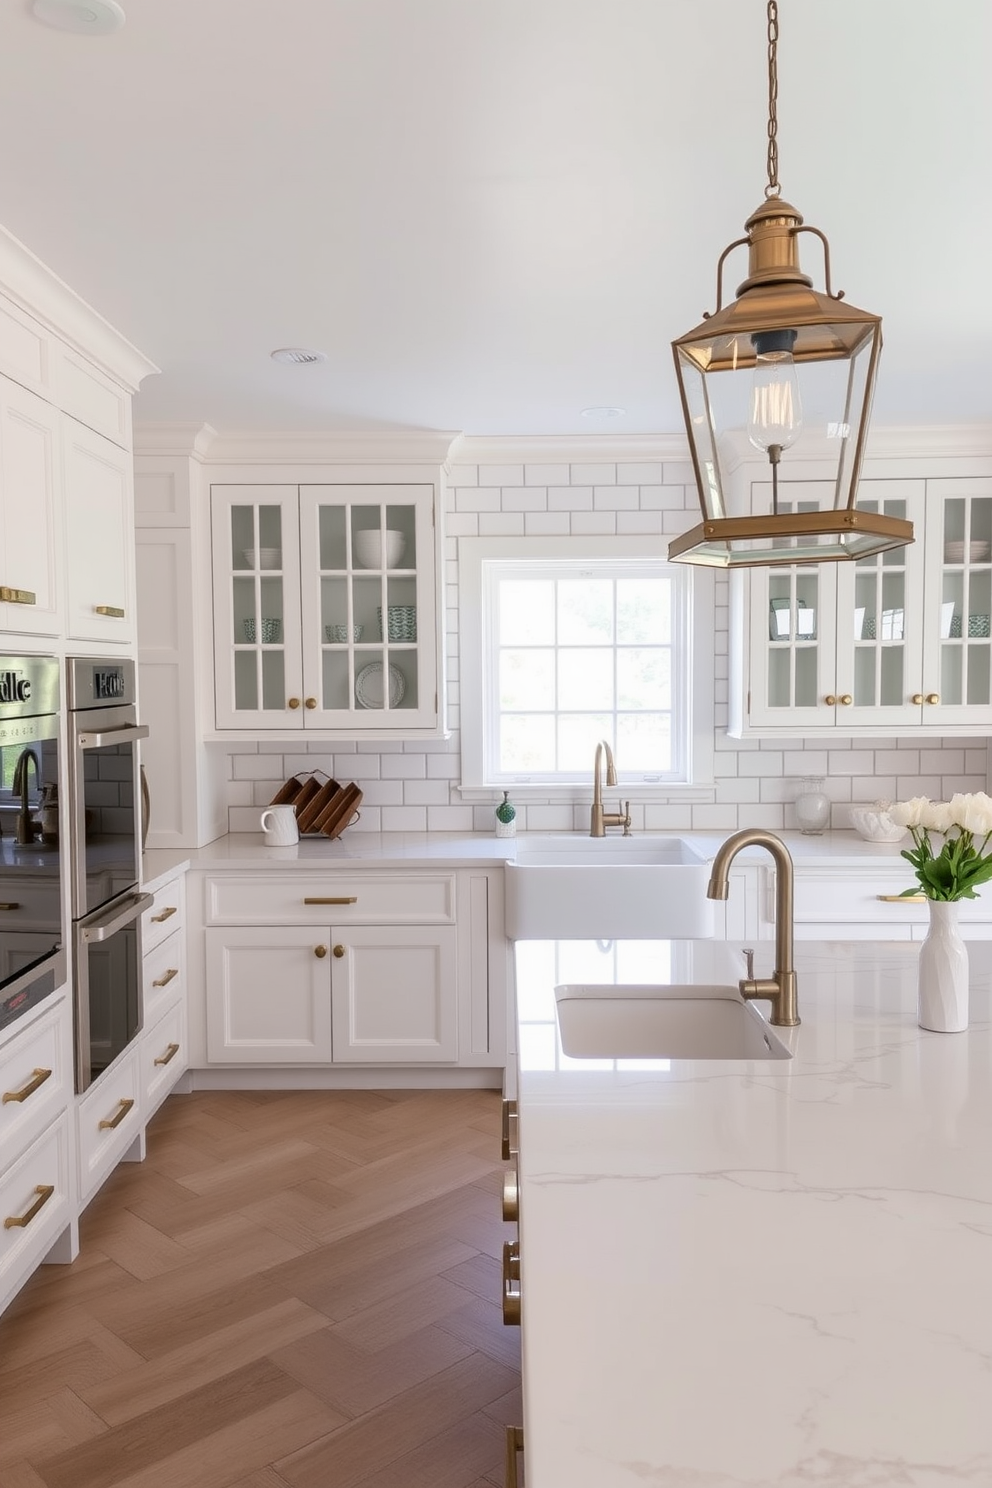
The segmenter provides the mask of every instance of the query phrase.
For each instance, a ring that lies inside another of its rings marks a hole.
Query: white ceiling
[[[220,431],[430,428],[478,434],[666,433],[680,427],[669,342],[714,308],[716,259],[764,196],[766,111],[765,0],[252,0],[124,0],[126,26],[106,38],[68,35],[34,21],[28,0],[4,0],[0,9],[0,221],[162,369],[137,395],[138,421],[208,422]],[[992,229],[992,5],[989,0],[780,0],[780,172],[783,194],[830,237],[834,286],[883,318],[885,342],[875,424],[992,422],[992,303],[986,286]],[[328,361],[308,368],[275,365],[268,352],[284,345],[324,350]],[[816,241],[805,238],[802,264],[823,285]],[[619,418],[582,417],[585,407],[622,406]],[[731,262],[731,293],[744,268]]]

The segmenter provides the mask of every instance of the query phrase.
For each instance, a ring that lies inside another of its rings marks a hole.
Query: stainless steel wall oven
[[[0,657],[0,1031],[63,984],[66,976],[61,846],[59,826],[59,722],[60,690],[59,661],[52,657]]]
[[[67,660],[68,718],[68,818],[72,845],[70,871],[76,1042],[76,1090],[85,1090],[134,1039],[142,1027],[140,916],[154,900],[139,890],[141,854],[141,802],[139,742],[149,731],[137,722],[134,664],[131,660],[75,657]]]

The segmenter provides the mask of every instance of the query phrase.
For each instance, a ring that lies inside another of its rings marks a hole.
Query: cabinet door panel
[[[0,629],[38,635],[59,635],[62,625],[59,591],[59,556],[61,545],[61,494],[59,440],[60,415],[54,408],[17,384],[0,377],[0,585],[16,592],[17,601],[0,602]]]
[[[331,996],[327,931],[270,928],[206,930],[207,1016],[207,1051],[209,1061],[253,1064],[326,1063],[331,1059]],[[325,955],[317,955],[318,947],[323,947]]]
[[[333,931],[332,1000],[335,1062],[449,1062],[457,1059],[457,1032],[455,936],[454,928],[381,926]]]
[[[992,701],[992,641],[990,635],[992,608],[992,477],[962,477],[927,481],[927,497],[931,531],[927,554],[928,602],[922,688],[924,722],[936,728],[974,728],[985,733]]]
[[[66,515],[66,557],[68,581],[68,630],[73,639],[129,642],[135,634],[132,476],[132,456],[109,440],[63,415],[63,460]]]

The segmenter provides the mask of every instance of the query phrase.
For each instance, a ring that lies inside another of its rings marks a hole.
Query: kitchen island
[[[992,1481],[992,945],[971,944],[971,1023],[967,1033],[942,1035],[918,1029],[914,1005],[918,948],[908,944],[814,944],[797,946],[801,1027],[777,1030],[795,1056],[782,1061],[599,1061],[566,1059],[556,1038],[553,989],[556,982],[737,981],[744,967],[739,948],[713,943],[582,943],[525,943],[517,946],[520,1227],[525,1459],[528,1488],[843,1488],[901,1484],[921,1488]],[[760,947],[757,973],[770,971],[771,948]]]

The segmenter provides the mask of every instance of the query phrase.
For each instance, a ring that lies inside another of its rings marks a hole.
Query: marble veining
[[[540,988],[520,985],[520,1225],[527,1482],[530,1488],[890,1488],[939,1488],[992,1481],[992,945],[970,944],[972,1018],[967,1033],[938,1035],[916,1027],[916,946],[810,945],[797,947],[801,1027],[786,1031],[794,1058],[775,1062],[655,1061],[651,1067],[624,1068],[624,1062],[566,1060],[539,1021],[554,1016]],[[608,957],[588,943],[593,979],[605,980]]]

